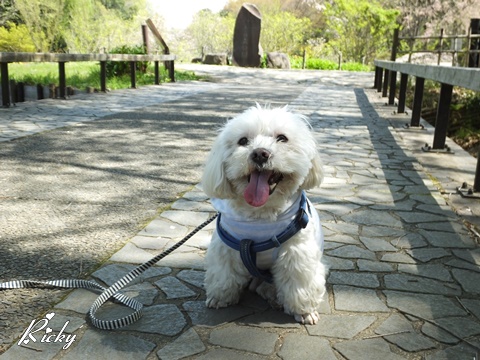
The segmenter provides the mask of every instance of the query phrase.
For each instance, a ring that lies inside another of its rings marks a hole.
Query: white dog
[[[300,323],[315,324],[318,320],[318,308],[325,292],[326,269],[321,260],[323,249],[323,236],[317,212],[305,196],[304,190],[319,186],[322,180],[321,164],[315,141],[305,117],[290,112],[287,107],[272,109],[256,106],[227,122],[214,143],[205,167],[202,183],[205,193],[212,198],[212,203],[220,214],[217,220],[217,226],[206,256],[207,265],[205,283],[208,307],[215,308],[224,307],[238,302],[242,291],[253,277],[267,281],[253,281],[249,288],[254,289],[262,296],[283,306],[285,312],[293,315]]]

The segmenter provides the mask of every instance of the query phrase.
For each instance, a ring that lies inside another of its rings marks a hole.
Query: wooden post
[[[396,88],[397,72],[395,71],[390,71],[390,87],[389,92],[388,105],[394,105],[395,96]]]
[[[458,58],[457,51],[457,46],[458,36],[457,38],[455,33],[455,37],[452,39],[453,43],[451,46],[453,46],[452,59],[452,66],[455,66],[456,61],[455,60],[457,56]]]
[[[174,65],[174,61],[170,61],[169,64],[170,65],[168,69],[169,73],[169,77],[171,81],[171,82],[175,82],[176,81],[175,78]]]
[[[473,188],[474,193],[475,192],[479,192],[480,190],[480,148],[477,157],[477,162],[475,176]]]
[[[399,45],[399,30],[397,27],[395,30],[394,28],[393,40],[391,54],[391,61],[396,61],[396,57]]]
[[[148,37],[147,25],[141,25],[142,30],[142,34],[144,51],[145,54],[150,54],[150,51]]]
[[[106,61],[100,61],[100,84],[102,93],[107,91],[106,86],[106,76],[107,78],[106,71]]]
[[[480,50],[480,39],[476,38],[472,39],[470,37],[470,43],[468,46],[469,52],[467,53],[468,61],[468,67],[474,67],[472,68],[480,67],[480,53],[476,52],[472,52],[470,51]],[[480,19],[471,19],[469,35],[480,35]]]
[[[57,88],[55,84],[49,84],[49,98],[55,99],[57,97],[56,94],[57,93],[56,88]]]
[[[10,80],[10,87],[12,102],[14,104],[18,102],[17,84],[15,80]]]
[[[440,96],[437,108],[437,113],[436,117],[434,139],[432,148],[435,150],[443,150],[445,147],[446,138],[447,134],[449,118],[450,111],[450,107],[452,96],[453,86],[448,84],[441,84]]]
[[[65,66],[65,62],[60,62],[58,63],[59,67],[59,88],[60,86],[59,93],[59,97],[63,99],[67,99],[65,91],[66,89],[66,83]]]
[[[136,88],[136,63],[135,61],[131,61],[130,63],[130,67],[131,83],[131,88]]]
[[[383,68],[379,67],[376,68],[378,68],[378,72],[377,87],[376,85],[377,92],[381,92],[382,90],[382,82],[383,72]]]
[[[162,47],[164,50],[164,54],[170,54],[169,48],[158,30],[153,23],[151,19],[147,19],[146,24],[153,34],[157,39],[160,43]]]
[[[470,59],[471,38],[472,29],[471,26],[470,26],[467,33],[467,41],[466,48],[467,48],[465,57],[464,64],[465,67],[469,67]]]
[[[160,85],[159,67],[159,61],[154,61],[154,65],[155,81],[155,85]]]
[[[384,77],[383,86],[382,97],[387,97],[389,81],[390,77],[389,76],[390,71],[387,69],[385,69],[384,72]]]
[[[399,92],[399,96],[397,112],[398,114],[403,113],[405,113],[406,91],[407,89],[408,78],[408,74],[401,73],[400,87]]]
[[[437,65],[440,65],[442,53],[443,43],[443,37],[444,31],[443,27],[440,31],[440,36],[439,38],[440,42],[439,46],[440,45],[438,56]]]
[[[44,99],[44,88],[42,84],[37,84],[37,99],[40,100]]]
[[[422,106],[424,88],[424,84],[425,78],[417,77],[416,78],[413,105],[411,121],[410,126],[413,127],[418,127],[420,126],[420,122]]]
[[[163,53],[166,55],[170,55],[170,51],[168,46],[164,40],[160,33],[153,23],[151,19],[147,19],[146,23],[148,27],[157,40],[159,41],[163,49]],[[169,72],[171,74],[173,73],[174,63],[173,61],[169,62],[165,61],[164,64],[165,67]],[[172,82],[176,82],[175,81],[174,79],[175,77],[171,75],[170,78]]]
[[[10,102],[10,93],[9,80],[8,67],[8,63],[6,62],[2,62],[3,63],[0,63],[1,72],[1,76],[2,98],[2,105],[5,107],[9,107],[11,103]]]
[[[23,82],[18,82],[17,87],[17,98],[18,102],[25,102],[25,83]]]

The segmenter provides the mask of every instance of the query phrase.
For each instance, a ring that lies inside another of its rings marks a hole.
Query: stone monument
[[[261,26],[261,14],[257,7],[254,4],[244,3],[237,16],[234,30],[233,45],[233,63],[239,66],[246,67],[259,67],[261,58],[259,42]]]

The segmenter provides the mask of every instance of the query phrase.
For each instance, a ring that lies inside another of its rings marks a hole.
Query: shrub
[[[106,64],[107,77],[110,78],[118,76],[126,75],[130,73],[130,62],[126,61],[108,61]],[[110,53],[115,54],[145,54],[144,49],[142,45],[136,46],[132,46],[124,45],[119,47],[111,49]],[[136,62],[136,70],[144,74],[146,73],[149,62]]]
[[[307,58],[305,68],[315,70],[338,70],[338,62],[332,60],[316,58]],[[359,63],[351,62],[342,63],[341,70],[350,71],[370,71],[372,70],[370,66]],[[293,56],[289,58],[293,69],[301,69],[303,60],[301,56]]]
[[[372,71],[372,70],[371,66],[359,63],[353,62],[345,62],[347,63],[342,63],[341,69],[347,71],[354,71],[365,72]]]
[[[18,26],[11,22],[7,22],[6,27],[0,27],[0,51],[5,52],[33,52],[36,50],[32,40],[30,36],[28,28],[23,24],[18,25]]]
[[[334,62],[334,61],[317,58],[307,58],[305,66],[306,69],[321,70],[338,70],[338,63]],[[290,56],[291,67],[294,69],[301,69],[302,67],[303,58],[300,56]]]
[[[334,62],[334,61],[316,58],[306,59],[306,68],[309,69],[330,70],[338,70],[338,63]]]

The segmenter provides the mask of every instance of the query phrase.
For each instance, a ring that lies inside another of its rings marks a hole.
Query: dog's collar
[[[257,242],[250,239],[238,239],[225,230],[221,221],[222,215],[220,212],[217,219],[217,232],[221,240],[228,246],[235,250],[239,251],[242,261],[252,276],[258,277],[269,282],[272,282],[271,274],[267,271],[258,269],[256,265],[256,253],[272,249],[279,246],[287,241],[302,229],[306,227],[309,221],[309,215],[311,211],[305,192],[301,191],[298,209],[294,218],[282,232],[266,240]]]

